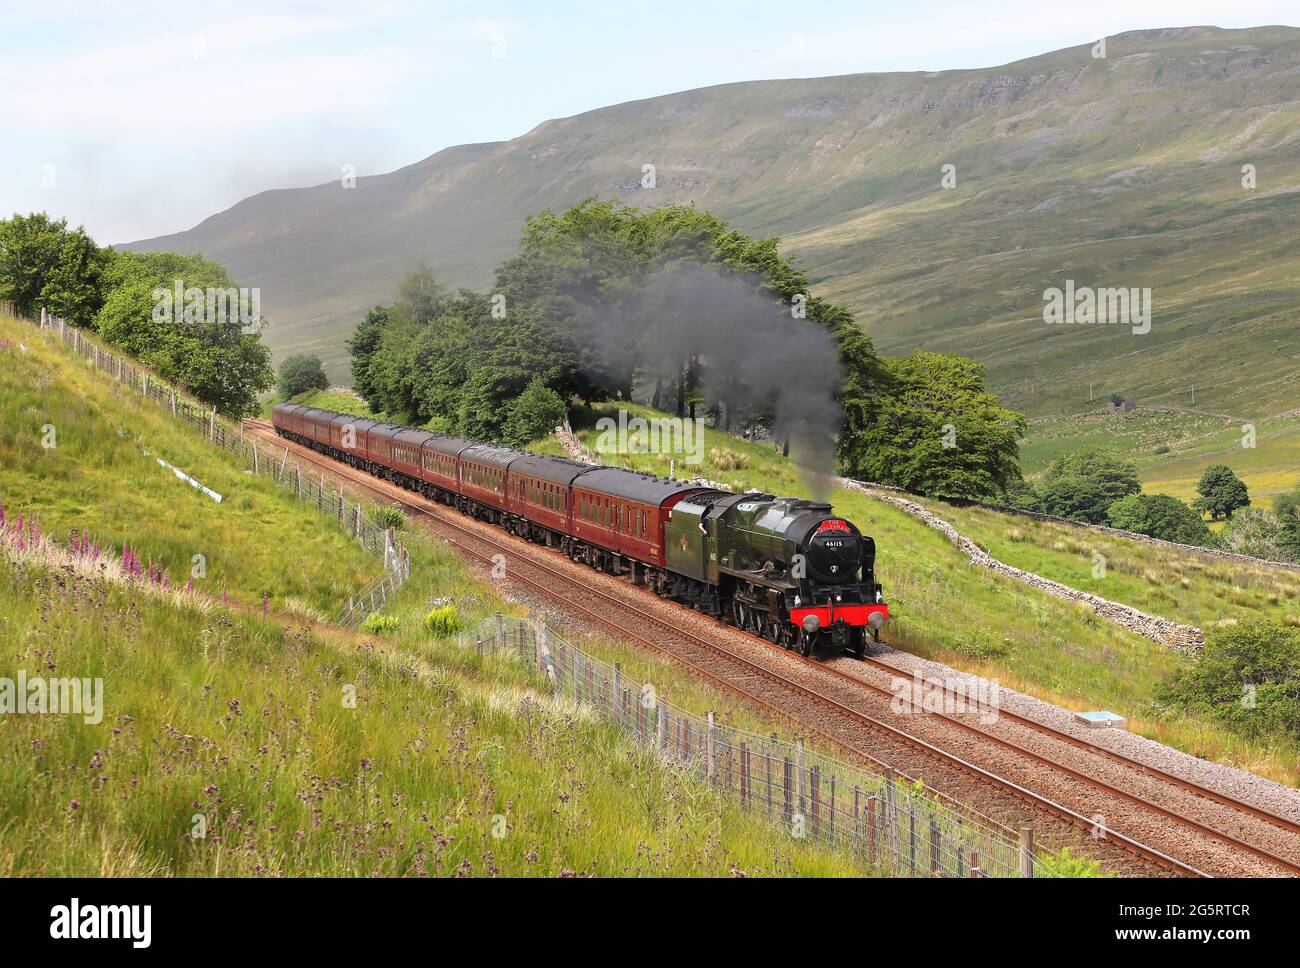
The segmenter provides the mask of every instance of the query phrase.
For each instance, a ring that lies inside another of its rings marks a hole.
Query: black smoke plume
[[[678,406],[683,386],[692,391],[715,416],[717,424],[737,433],[755,419],[772,427],[778,444],[786,441],[808,487],[817,498],[827,496],[834,469],[835,439],[844,417],[834,395],[842,376],[835,338],[813,320],[795,317],[789,304],[760,289],[760,278],[717,267],[689,263],[669,265],[653,273],[638,292],[622,300],[617,312],[602,301],[589,302],[575,323],[584,329],[603,373],[636,373],[643,393],[658,392],[660,408],[686,416]]]

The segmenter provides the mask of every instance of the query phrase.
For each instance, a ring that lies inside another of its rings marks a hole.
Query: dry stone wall
[[[988,554],[971,539],[960,533],[949,523],[922,506],[905,498],[898,492],[875,487],[847,479],[840,479],[841,486],[886,502],[922,520],[929,526],[943,533],[973,564],[1006,576],[1059,598],[1086,605],[1101,617],[1121,627],[1190,655],[1199,655],[1204,645],[1204,636],[1201,629],[1152,615],[1135,608],[1085,592],[1004,563]]]

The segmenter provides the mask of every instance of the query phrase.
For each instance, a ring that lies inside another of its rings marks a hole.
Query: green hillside
[[[1300,187],[1300,30],[1286,26],[1236,30],[1190,27],[1132,32],[1108,38],[1106,58],[1093,58],[1091,42],[992,68],[740,83],[667,95],[546,122],[510,142],[454,147],[396,172],[360,179],[352,190],[336,184],[259,194],[178,235],[132,243],[128,248],[197,251],[221,261],[242,284],[262,286],[274,350],[318,352],[335,380],[348,379],[343,339],[367,307],[387,299],[404,269],[421,257],[450,285],[488,286],[495,266],[513,251],[525,215],[596,195],[644,206],[693,201],[750,234],[777,234],[813,277],[818,292],[851,307],[885,353],[919,346],[962,353],[990,364],[992,384],[1032,415],[1086,409],[1089,380],[1097,393],[1121,392],[1142,403],[1186,403],[1195,381],[1198,407],[1260,419],[1297,406],[1294,354],[1284,352],[1296,328]],[[1153,288],[1153,331],[1140,337],[1121,327],[1049,326],[1042,322],[1042,291],[1071,277],[1080,285]],[[1241,187],[1243,164],[1256,166],[1256,189]],[[956,187],[942,189],[941,168],[956,168]],[[642,186],[645,164],[656,165],[655,187]]]

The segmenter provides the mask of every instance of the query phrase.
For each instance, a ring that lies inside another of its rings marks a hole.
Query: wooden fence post
[[[909,872],[915,875],[916,865],[916,816],[914,804],[909,803],[908,807],[909,829],[908,835],[909,851]]]
[[[900,839],[897,818],[895,776],[893,768],[886,768],[884,772],[884,798],[882,824],[889,840],[889,848],[895,859],[901,861]]]
[[[813,837],[816,838],[820,836],[820,771],[818,766],[814,764],[809,771],[809,785],[812,829]]]
[[[877,827],[877,806],[878,798],[874,795],[870,795],[867,802],[867,833],[869,857],[869,861],[874,864],[876,859]]]
[[[548,627],[540,619],[536,622],[535,633],[538,642],[539,660],[541,667],[541,672],[546,675],[552,685],[556,683],[555,671],[549,650]]]
[[[807,817],[805,767],[805,756],[803,744],[801,739],[796,739],[795,745],[796,749],[796,775],[798,814]]]
[[[931,813],[930,820],[930,868],[932,876],[940,876],[940,854],[941,846],[940,831],[937,819]]]
[[[1034,832],[1032,826],[1021,826],[1019,834],[1019,858],[1020,876],[1024,878],[1032,878],[1034,874]]]
[[[783,763],[783,781],[784,813],[786,822],[791,823],[794,815],[793,792],[793,782],[794,764],[790,757],[786,756]]]
[[[715,778],[717,731],[714,712],[710,711],[707,715],[707,724],[706,775],[711,783]]]
[[[504,639],[503,616],[502,612],[496,610],[495,615],[495,625],[494,646],[498,648],[504,647]]]
[[[749,751],[746,743],[742,741],[740,745],[740,766],[739,789],[742,806],[748,810],[750,805]]]

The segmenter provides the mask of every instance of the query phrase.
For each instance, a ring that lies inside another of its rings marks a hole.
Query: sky
[[[0,214],[42,210],[84,226],[98,241],[118,243],[180,231],[258,191],[316,184],[339,178],[346,164],[362,175],[392,171],[454,144],[510,139],[545,121],[624,101],[726,82],[882,71],[936,70],[993,66],[1132,29],[1206,24],[1229,27],[1300,23],[1298,4],[1247,0],[1083,0],[1071,3],[1017,0],[859,0],[855,2],[678,0],[414,2],[410,0],[230,0],[0,0]]]

